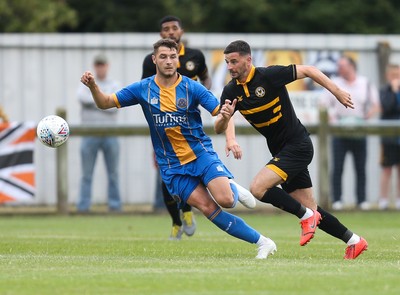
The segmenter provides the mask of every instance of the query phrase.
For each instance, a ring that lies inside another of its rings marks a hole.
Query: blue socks
[[[230,183],[230,185],[233,195],[234,201],[232,207],[233,208],[235,207],[238,201],[239,195],[236,185],[234,183]]]
[[[235,237],[241,239],[250,243],[257,243],[260,237],[260,233],[259,233],[244,222],[244,220],[234,215],[224,211],[223,212],[221,208],[217,208],[208,218],[209,220],[222,230]]]

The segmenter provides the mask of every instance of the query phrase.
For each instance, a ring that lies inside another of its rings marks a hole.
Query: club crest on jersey
[[[158,98],[157,97],[153,97],[152,99],[151,97],[150,103],[153,105],[158,104]]]
[[[187,99],[185,98],[178,98],[177,101],[177,107],[181,109],[187,108]]]
[[[186,69],[189,71],[193,71],[195,69],[195,65],[193,61],[188,61],[185,65]]]
[[[265,89],[262,87],[257,87],[255,91],[256,96],[260,98],[265,96]]]

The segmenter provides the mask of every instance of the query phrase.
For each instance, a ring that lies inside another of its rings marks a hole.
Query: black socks
[[[354,233],[349,230],[342,224],[340,222],[337,218],[324,210],[318,206],[318,207],[317,211],[320,213],[322,218],[318,227],[322,230],[331,235],[347,243],[352,236],[353,234]]]
[[[300,203],[283,190],[277,187],[273,187],[266,192],[260,201],[265,203],[269,203],[278,208],[282,209],[282,210],[297,216],[299,218],[303,217],[306,212],[306,208]]]
[[[172,197],[169,193],[163,181],[162,183],[162,189],[164,200],[164,202],[169,213],[172,219],[173,225],[175,225],[182,226],[182,222],[180,216],[180,211],[177,205],[177,203]]]

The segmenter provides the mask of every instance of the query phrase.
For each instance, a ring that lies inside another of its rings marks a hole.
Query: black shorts
[[[395,165],[400,164],[400,145],[396,144],[390,144],[383,143],[381,146],[381,160],[380,162],[382,167],[389,167]]]
[[[306,136],[302,141],[298,141],[291,143],[285,145],[282,150],[275,155],[266,165],[269,168],[278,174],[284,181],[281,185],[283,189],[289,194],[297,189],[309,188],[312,187],[312,181],[308,170],[308,166],[312,160],[314,152],[313,145],[310,137]]]

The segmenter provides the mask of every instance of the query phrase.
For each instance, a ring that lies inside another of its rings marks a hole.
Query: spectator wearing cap
[[[78,212],[82,213],[89,212],[91,205],[93,174],[96,161],[99,150],[103,153],[107,173],[108,199],[108,205],[109,211],[117,212],[121,210],[121,202],[119,184],[119,142],[117,137],[111,136],[89,136],[82,137],[80,150],[81,156],[81,166],[82,172],[80,184],[80,193],[77,208]],[[78,99],[81,105],[81,120],[84,125],[112,125],[116,123],[117,119],[117,109],[104,110],[98,109],[92,98],[90,91],[84,84],[80,83],[77,93]],[[120,89],[120,83],[108,77],[109,64],[107,56],[102,53],[95,56],[93,62],[94,72],[99,88],[106,93],[113,93]]]

